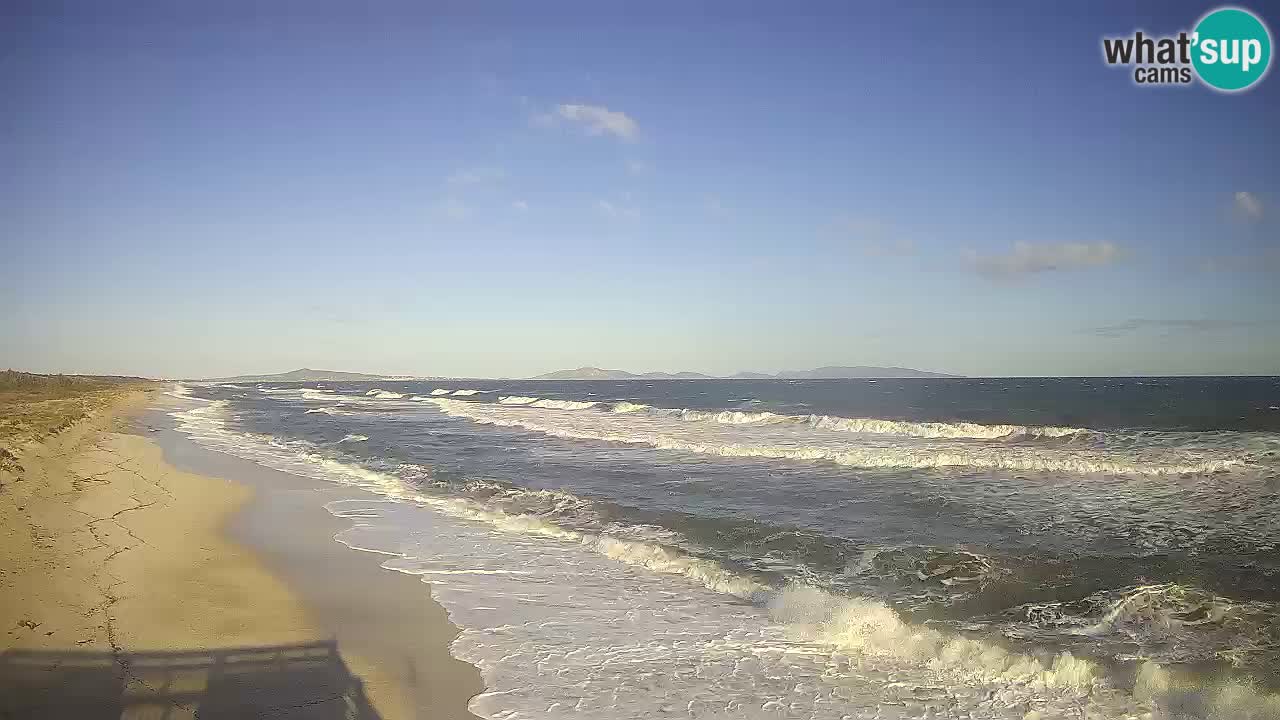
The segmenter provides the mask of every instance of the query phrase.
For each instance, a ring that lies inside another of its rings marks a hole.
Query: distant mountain
[[[728,377],[734,379],[845,379],[868,378],[945,378],[961,376],[896,367],[860,366],[829,366],[811,370],[797,371],[786,371],[775,374],[751,372],[740,372]],[[537,380],[628,380],[651,379],[712,379],[718,377],[694,372],[667,373],[663,372],[633,373],[621,370],[613,370],[589,367],[555,371],[530,378]]]
[[[612,370],[590,367],[582,367],[576,369],[555,371],[535,376],[530,379],[561,380],[569,380],[573,379],[584,380],[630,379],[636,376],[624,371]]]
[[[577,369],[561,370],[536,376],[530,379],[547,380],[617,380],[640,379],[709,379],[713,376],[692,372],[667,373],[663,372],[635,373],[619,370],[611,370],[592,367],[582,367]]]
[[[841,379],[864,378],[953,378],[962,376],[924,371],[914,369],[897,367],[863,366],[829,366],[805,371],[784,371],[774,376],[780,379]]]
[[[331,382],[350,381],[406,380],[416,379],[410,376],[399,376],[377,375],[349,372],[322,370],[303,368],[283,373],[258,375],[246,375],[231,377],[206,379],[207,382],[312,382],[327,381]]]

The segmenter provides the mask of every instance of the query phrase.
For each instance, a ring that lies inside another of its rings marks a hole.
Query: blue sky
[[[1280,373],[1280,80],[1273,74],[1250,92],[1225,96],[1201,87],[1135,88],[1128,70],[1102,64],[1101,37],[1186,30],[1213,4],[1101,2],[1061,9],[1015,2],[977,12],[950,3],[830,4],[547,3],[271,4],[179,2],[110,7],[98,3],[6,4],[0,23],[0,136],[1,364],[29,370],[191,376],[280,371],[302,366],[408,374],[515,376],[589,364],[635,370],[770,371],[834,364],[899,365],[974,375]],[[1280,3],[1249,5],[1276,27]]]

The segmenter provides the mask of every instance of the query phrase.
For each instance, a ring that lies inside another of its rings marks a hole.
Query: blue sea
[[[791,718],[1280,718],[1280,378],[1246,378],[512,381],[492,380],[232,385],[186,383],[175,390],[195,403],[174,416],[195,442],[279,469],[376,492],[326,506],[352,526],[335,538],[393,571],[421,575],[461,631],[452,651],[481,669],[487,690],[472,702],[473,713],[496,718],[786,717]]]

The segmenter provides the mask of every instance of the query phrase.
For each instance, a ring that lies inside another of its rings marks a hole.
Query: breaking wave
[[[1175,583],[1159,583],[1096,592],[1078,601],[1061,603],[1031,603],[1014,608],[1009,613],[1021,627],[1008,629],[1009,634],[1029,634],[1032,638],[1044,633],[1087,638],[1093,642],[1139,646],[1145,656],[1172,663],[1188,663],[1222,661],[1234,666],[1254,664],[1280,648],[1280,604],[1259,600],[1244,602],[1231,599],[1197,588]]]
[[[380,389],[375,389],[367,392],[365,396],[369,396],[381,399],[399,399],[404,397],[404,394]]]
[[[593,401],[578,401],[545,399],[541,399],[531,403],[532,407],[551,409],[568,410],[581,410],[594,407],[600,403]]]
[[[837,594],[805,584],[771,585],[752,575],[734,571],[720,562],[656,542],[608,532],[590,532],[568,527],[535,513],[513,512],[467,497],[443,497],[420,491],[402,477],[325,456],[304,441],[286,441],[230,431],[221,417],[227,401],[217,401],[193,410],[173,413],[182,431],[219,450],[289,472],[370,490],[394,501],[413,503],[502,532],[574,544],[614,561],[654,573],[681,577],[713,591],[741,598],[762,609],[798,644],[787,652],[829,654],[828,674],[888,673],[885,687],[891,687],[893,667],[928,668],[956,689],[991,683],[1076,693],[1122,704],[1150,700],[1165,708],[1186,694],[1185,685],[1165,666],[1143,659],[1131,697],[1118,698],[1104,667],[1070,652],[1018,652],[990,639],[978,638],[908,620],[881,600]],[[1072,624],[1076,631],[1106,633],[1130,627],[1135,631],[1168,626],[1193,627],[1222,622],[1231,612],[1220,598],[1192,598],[1193,609],[1166,600],[1187,595],[1166,586],[1133,588],[1116,597],[1100,616]],[[1195,686],[1212,718],[1272,718],[1280,703],[1275,696],[1262,696],[1245,685]],[[971,582],[987,568],[979,556],[932,559],[917,571],[932,579]],[[558,510],[587,502],[567,492],[516,490]],[[368,516],[335,503],[325,506],[336,516],[357,519]],[[868,556],[859,572],[875,565],[876,555]],[[477,404],[438,399],[440,406]],[[751,645],[741,648],[750,663]],[[1041,717],[1029,709],[1024,717]]]
[[[441,388],[435,388],[430,393],[431,396],[440,396],[447,395],[451,392],[449,390]]]
[[[499,404],[508,405],[527,405],[538,401],[540,398],[524,396],[502,396],[498,398]]]
[[[1012,682],[1038,682],[1050,687],[1086,687],[1104,675],[1093,662],[1065,652],[1044,660],[1008,650],[998,645],[906,621],[894,610],[878,600],[838,596],[812,587],[793,585],[775,594],[769,601],[770,616],[776,621],[785,623],[796,638],[834,646],[842,650],[977,673],[984,678]]]
[[[984,424],[968,422],[917,422],[870,418],[852,418],[824,415],[791,415],[768,412],[733,410],[702,410],[682,408],[664,408],[626,401],[617,401],[608,408],[614,414],[643,413],[687,421],[735,425],[797,424],[818,429],[852,433],[907,436],[923,438],[997,440],[1028,438],[1058,438],[1089,435],[1095,432],[1085,428],[1004,424]],[[559,400],[531,398],[523,396],[505,396],[498,399],[499,404],[574,410],[589,409],[602,404],[596,401]],[[477,391],[456,391],[453,395],[471,395]]]
[[[685,409],[672,410],[662,409],[653,409],[649,412],[676,417],[683,420],[697,422],[713,422],[721,424],[738,425],[772,424],[798,420],[798,418],[775,414],[770,412],[748,412],[731,410],[721,411],[704,411]]]
[[[1100,451],[1075,450],[1061,451],[1054,448],[962,444],[938,445],[876,445],[825,442],[825,438],[762,435],[756,436],[691,435],[663,425],[630,425],[614,423],[573,422],[559,423],[555,417],[528,414],[521,408],[504,408],[491,404],[432,399],[445,413],[484,424],[521,428],[563,438],[615,442],[725,457],[823,461],[851,467],[932,469],[955,467],[1035,472],[1057,472],[1077,474],[1150,475],[1222,472],[1246,463],[1233,457],[1213,459],[1175,456],[1150,460]],[[540,401],[560,404],[529,406],[580,409],[573,401]]]
[[[616,561],[662,574],[681,575],[691,579],[711,590],[748,599],[768,588],[754,579],[730,571],[714,560],[695,557],[675,549],[646,542],[570,529],[535,515],[509,513],[466,498],[442,498],[419,495],[416,500],[450,516],[484,523],[502,532],[530,535],[574,542]]]
[[[652,406],[645,404],[622,401],[614,404],[611,409],[612,413],[620,414],[644,411]]]
[[[1079,436],[1093,432],[1083,428],[1035,427],[1031,425],[985,425],[977,423],[914,423],[904,420],[884,420],[876,418],[840,418],[830,415],[782,415],[774,413],[749,413],[739,410],[724,410],[718,411],[649,409],[652,413],[670,415],[685,420],[732,425],[759,425],[792,423],[807,424],[813,428],[853,433],[882,434],[923,438],[984,439],[1047,438]]]
[[[498,530],[576,542],[617,561],[661,573],[681,575],[694,579],[709,589],[745,598],[767,588],[761,583],[727,570],[714,560],[694,557],[677,550],[645,542],[570,529],[535,515],[508,512],[469,498],[439,497],[417,492],[399,476],[376,471],[322,455],[311,445],[300,440],[285,444],[226,429],[222,414],[227,401],[217,401],[189,411],[171,413],[179,422],[178,429],[222,451],[249,459],[274,468],[315,478],[355,486],[397,500],[417,502],[458,518],[486,523]],[[562,502],[585,502],[566,492],[541,491],[553,494]],[[344,441],[360,436],[348,436]]]
[[[897,435],[924,438],[1002,440],[1022,438],[1055,438],[1087,435],[1093,431],[1082,428],[1001,424],[987,425],[968,422],[916,422],[869,418],[851,418],[823,415],[812,415],[803,416],[733,410],[713,411],[682,409],[653,408],[646,406],[635,407],[627,403],[621,403],[629,406],[625,413],[640,410],[693,422],[710,422],[733,425],[804,424],[817,429],[868,434]]]
[[[469,498],[441,497],[419,493],[398,477],[303,451],[284,463],[292,472],[299,472],[299,460],[313,469],[307,475],[371,490],[394,500],[414,502],[458,519],[479,523],[500,532],[576,544],[611,560],[655,573],[682,577],[715,592],[747,600],[766,609],[771,620],[782,625],[793,640],[805,646],[824,647],[829,652],[876,661],[926,667],[987,682],[996,681],[1084,691],[1106,687],[1105,675],[1095,663],[1067,652],[1038,658],[987,642],[908,621],[884,602],[868,598],[843,596],[798,583],[775,588],[748,575],[734,572],[715,560],[698,557],[661,544],[571,529],[534,514],[510,513]],[[326,506],[335,516],[359,519],[365,515],[363,510],[348,511],[343,500]],[[567,493],[557,492],[559,502],[578,500]]]
[[[864,418],[850,418],[810,415],[805,420],[811,425],[818,428],[861,433],[884,434],[897,434],[925,438],[1007,439],[1021,437],[1037,438],[1041,437],[1054,438],[1090,434],[1090,430],[1079,428],[1047,426],[997,425],[987,425],[965,422],[946,423],[942,422],[911,422]]]

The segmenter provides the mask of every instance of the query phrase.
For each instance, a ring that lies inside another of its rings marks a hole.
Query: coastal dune
[[[228,538],[223,529],[254,494],[246,485],[174,469],[154,441],[131,430],[131,420],[158,396],[150,391],[121,392],[101,407],[52,435],[10,447],[12,460],[0,474],[0,718],[263,717],[340,718],[468,717],[465,702],[475,690],[459,683],[453,697],[437,697],[438,711],[426,714],[386,658],[357,655],[338,647],[338,630],[320,617],[249,549]],[[454,634],[439,612],[444,629],[417,634],[446,646]]]

